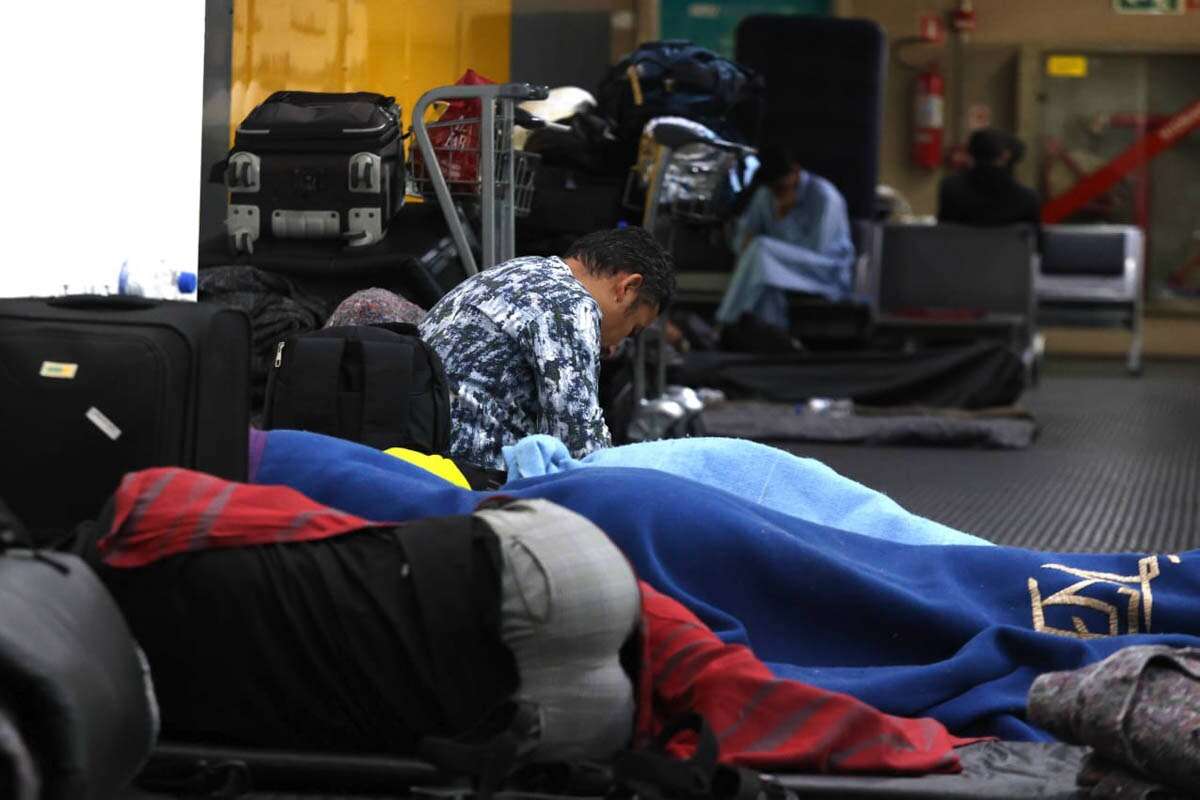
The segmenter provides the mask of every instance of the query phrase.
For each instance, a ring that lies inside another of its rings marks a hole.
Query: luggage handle
[[[46,299],[47,304],[54,307],[72,309],[90,310],[95,309],[105,309],[117,311],[126,311],[143,310],[155,307],[161,302],[154,299],[130,295],[69,295]]]

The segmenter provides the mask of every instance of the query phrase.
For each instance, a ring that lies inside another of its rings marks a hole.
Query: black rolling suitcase
[[[405,185],[401,111],[394,98],[370,92],[336,93],[285,91],[275,93],[251,112],[237,129],[234,146],[221,166],[230,197],[225,226],[234,252],[252,252],[259,237],[286,239],[340,239],[351,245],[370,245],[383,239],[389,221],[403,204]]]
[[[625,183],[624,178],[596,176],[568,167],[549,166],[542,164],[535,179],[536,187],[530,216],[521,225],[544,235],[566,234],[575,238],[594,231],[615,227],[623,213],[621,201]]]
[[[41,532],[63,531],[97,514],[125,472],[157,465],[180,465],[238,481],[246,478],[248,438],[249,320],[243,311],[206,304],[156,301],[138,297],[84,297],[0,299],[0,453],[0,492],[31,529]]]

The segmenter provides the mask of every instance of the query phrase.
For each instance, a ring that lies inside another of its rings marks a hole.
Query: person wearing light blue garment
[[[719,489],[751,502],[812,523],[903,544],[992,546],[988,541],[910,513],[887,496],[843,476],[817,460],[797,457],[780,449],[741,439],[703,437],[647,442],[597,450],[578,460],[572,457],[562,442],[548,435],[532,435],[502,449],[510,482],[588,467],[619,467],[653,469]]]
[[[830,181],[803,170],[785,150],[764,149],[761,163],[743,197],[746,204],[735,224],[733,247],[738,256],[735,272],[716,314],[717,322],[723,325],[735,324],[743,314],[752,314],[767,323],[785,329],[789,327],[786,292],[798,292],[822,296],[831,301],[847,300],[853,293],[853,265],[855,256],[845,201]]]

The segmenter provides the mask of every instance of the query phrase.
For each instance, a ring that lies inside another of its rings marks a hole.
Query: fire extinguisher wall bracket
[[[917,77],[915,84],[912,159],[917,166],[931,170],[939,167],[942,160],[945,112],[944,106],[945,86],[943,78],[935,63],[929,67]]]
[[[960,35],[966,35],[976,30],[976,13],[973,7],[971,0],[961,0],[958,7],[951,12],[951,25],[953,30]]]

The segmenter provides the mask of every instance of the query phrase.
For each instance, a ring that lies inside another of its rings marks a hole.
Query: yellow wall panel
[[[435,86],[452,83],[469,67],[496,81],[508,80],[511,31],[511,0],[235,0],[231,100],[231,132],[250,110],[274,91],[286,89],[321,91],[374,91],[396,96],[408,116],[419,95]]]

